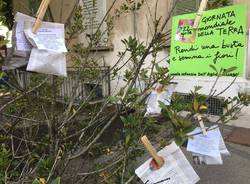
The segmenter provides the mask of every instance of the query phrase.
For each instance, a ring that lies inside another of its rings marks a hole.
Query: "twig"
[[[102,25],[110,12],[114,6],[117,1],[118,0],[113,0],[112,4],[111,5],[107,11],[103,18],[99,24],[99,25],[96,31],[95,30],[95,35],[98,33]]]
[[[57,162],[60,158],[59,159],[60,155],[60,154],[62,151],[63,150],[59,149],[54,162],[50,172],[47,178],[47,183],[49,181],[54,172]]]
[[[121,180],[121,184],[125,183],[124,182],[124,177],[126,169],[127,162],[126,164],[127,160],[126,156],[127,157],[126,153],[125,152],[125,156],[123,160],[122,173]]]
[[[214,82],[212,87],[210,91],[208,96],[213,96],[214,89],[220,77],[220,76],[219,74],[216,78],[215,82]]]
[[[223,90],[214,96],[216,97],[222,94],[226,91],[233,85],[237,78],[237,75],[230,84]]]
[[[14,118],[22,120],[34,122],[39,123],[45,123],[43,121],[33,120],[35,119],[26,118],[22,117],[9,114],[5,113],[0,113],[5,116]]]
[[[16,101],[20,99],[26,95],[36,90],[42,86],[47,80],[46,78],[45,80],[38,85],[32,89],[26,92],[25,92],[22,94],[18,96],[12,100],[5,104],[0,108],[0,113],[2,111],[8,106]]]
[[[21,173],[19,177],[19,179],[20,181],[24,173],[26,168],[27,168],[29,164],[29,160],[27,159],[24,167],[23,168]]]
[[[136,175],[131,176],[125,183],[126,184],[128,184],[134,180],[135,176]]]
[[[107,123],[100,131],[99,133],[89,144],[78,153],[69,157],[69,161],[70,160],[77,158],[82,155],[86,153],[97,140],[101,137],[105,130],[109,127],[119,114],[119,111],[117,111],[114,115]]]
[[[122,157],[120,158],[114,162],[113,162],[110,164],[98,170],[90,172],[84,173],[79,173],[76,175],[83,176],[84,176],[96,174],[106,170],[111,167],[112,167],[122,161],[125,157]]]
[[[192,137],[198,135],[203,134],[202,130],[201,132],[195,133],[196,134],[187,135],[187,137]],[[216,126],[212,128],[211,127],[207,128],[206,129],[207,133],[209,131],[211,131],[218,128],[218,126]]]

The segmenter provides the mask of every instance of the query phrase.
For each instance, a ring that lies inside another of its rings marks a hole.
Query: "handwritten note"
[[[150,167],[151,158],[147,161],[137,169],[136,170],[135,172],[139,178],[143,181],[144,184],[194,184],[198,182],[199,181],[199,177],[193,169],[192,167],[178,146],[173,142],[171,145],[165,147],[165,148],[158,152],[159,155],[164,158],[165,162],[163,166],[158,170],[151,170]]]
[[[246,25],[247,9],[246,5],[235,5],[213,10],[205,11],[196,34],[196,38],[194,43],[186,43],[185,38],[190,38],[193,33],[192,24],[183,24],[195,18],[195,14],[187,14],[173,17],[171,44],[171,51],[170,74],[177,76],[213,76],[217,73],[211,69],[209,65],[214,65],[219,69],[223,68],[225,69],[233,66],[237,66],[237,70],[227,75],[236,76],[242,76],[244,69],[243,70],[245,56],[246,40]]]

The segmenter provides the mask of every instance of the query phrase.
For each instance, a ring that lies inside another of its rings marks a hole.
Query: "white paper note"
[[[24,32],[24,22],[27,21],[34,22],[35,20],[36,19],[32,17],[18,12],[17,13],[15,16],[15,21],[16,25],[15,27],[15,31],[14,36],[15,34],[14,42],[15,40],[16,50],[19,51],[31,51],[32,46],[31,45],[26,38]]]
[[[187,150],[188,151],[195,153],[196,153],[213,157],[218,157],[220,154],[219,147],[221,136],[219,129],[215,129],[213,130],[207,131],[207,135],[205,137],[202,133],[194,136],[193,137],[188,139]],[[200,127],[199,127],[189,134],[195,134],[201,131]]]
[[[223,164],[223,160],[222,159],[221,154],[217,155],[217,157],[212,157],[208,156],[195,153],[193,153],[192,156],[193,156],[193,160],[194,164],[199,164],[214,165],[221,165]]]
[[[53,52],[52,51],[40,50],[34,48],[31,53],[29,61],[27,68],[28,71],[32,71],[46,74],[50,74],[67,77],[66,64],[66,57],[65,53]]]
[[[174,91],[176,87],[176,84],[170,84],[161,92],[157,92],[157,90],[153,90],[149,96],[146,103],[147,103],[147,111],[145,115],[145,116],[150,115],[157,115],[161,113],[161,109],[159,103],[159,101],[164,103],[166,105],[170,105],[171,103],[171,98]]]
[[[208,129],[214,129],[219,132],[220,141],[219,142],[219,150],[220,154],[215,157],[207,156],[208,155],[203,155],[195,153],[192,153],[194,162],[195,164],[199,164],[216,165],[221,165],[223,164],[222,155],[230,155],[230,154],[224,142],[224,140],[222,136],[218,126],[216,125],[213,126]],[[201,133],[201,130],[202,129],[198,128]]]
[[[64,24],[55,23],[47,22],[43,22],[40,28],[35,34],[32,31],[33,22],[25,22],[24,25],[24,32],[26,36],[26,37],[33,46],[38,48],[40,50],[44,50],[56,52],[67,52],[67,49],[65,45],[64,25]]]
[[[224,140],[221,133],[219,129],[219,126],[218,129],[220,136],[219,149],[221,154],[224,155],[228,155],[226,156],[230,155],[230,153],[227,148],[225,144]],[[213,126],[209,129],[211,129],[215,126]]]
[[[138,168],[135,172],[139,178],[143,181],[144,184],[157,184],[155,183],[164,184],[194,184],[198,182],[199,181],[199,177],[193,169],[192,167],[178,146],[177,146],[174,141],[171,145],[165,147],[165,148],[158,152],[158,155],[164,158],[165,162],[163,166],[158,170],[151,170],[150,167],[150,163],[152,159],[150,159]]]

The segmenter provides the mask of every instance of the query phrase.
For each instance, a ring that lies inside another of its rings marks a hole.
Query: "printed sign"
[[[179,147],[174,142],[166,147],[157,153],[165,160],[164,164],[161,168],[157,170],[153,170],[150,166],[152,166],[150,164],[152,159],[147,160],[144,164],[137,168],[135,172],[138,177],[142,180],[144,184],[193,184],[197,183],[200,179],[199,177],[194,170]]]
[[[230,155],[229,151],[227,149],[220,131],[219,127],[217,125],[213,125],[215,126],[210,127],[208,131],[206,136],[203,136],[201,132],[202,132],[201,128],[197,127],[196,129],[189,133],[189,135],[196,135],[191,137],[189,137],[188,141],[187,150],[192,152],[192,153],[194,164],[198,164],[217,165],[221,165],[223,164],[222,155]]]
[[[196,14],[187,14],[173,17],[172,28],[171,51],[170,74],[176,76],[213,76],[217,73],[208,65],[214,65],[219,71],[221,68],[226,69],[234,66],[238,69],[227,75],[236,76],[243,76],[246,44],[246,39],[247,5],[235,5],[213,10],[205,11],[196,34],[193,34],[192,24]]]

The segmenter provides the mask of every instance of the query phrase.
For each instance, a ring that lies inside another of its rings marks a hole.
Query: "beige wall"
[[[155,0],[147,0],[148,6],[144,5],[136,14],[130,13],[125,14],[118,18],[115,18],[114,23],[114,29],[110,37],[110,41],[114,46],[114,51],[98,52],[94,53],[100,58],[100,64],[103,64],[105,62],[106,65],[113,66],[117,60],[117,53],[124,50],[124,46],[121,41],[122,39],[126,39],[130,36],[136,35],[140,42],[148,43],[153,31],[152,18],[150,15],[150,10],[154,19],[154,14]],[[183,77],[179,77],[178,80],[179,84],[178,91],[183,92],[190,91],[194,85],[200,85],[204,86],[204,93],[207,93],[213,83],[214,79],[212,78],[199,78]],[[52,0],[51,8],[56,21],[63,22],[67,19],[72,9],[74,2],[69,0]],[[162,20],[164,20],[166,15],[170,8],[171,0],[159,0],[159,5],[157,11],[157,17],[162,16]],[[244,79],[240,79],[235,83],[233,87],[225,96],[231,96],[236,95],[239,86],[250,85],[250,82]],[[120,73],[120,78],[111,82],[112,90],[111,92],[114,93],[122,86],[123,82],[122,77],[124,73]],[[166,58],[168,54],[167,48],[158,54],[158,60],[162,60],[163,65],[167,65]],[[250,28],[250,0],[235,0],[235,3],[248,3],[248,25]],[[23,4],[28,0],[15,0],[18,8],[20,8],[22,12],[27,12],[22,8],[26,7]],[[223,80],[218,84],[218,88],[222,88],[229,84],[231,81],[227,79]],[[115,8],[119,8],[124,1],[125,0],[119,0],[116,4]],[[114,0],[107,0],[107,10],[113,1]],[[119,65],[123,65],[126,60],[126,56],[123,61]],[[149,64],[152,58],[148,57],[147,62]],[[61,2],[63,2],[63,7],[61,6]],[[110,13],[114,14],[114,10]],[[170,28],[171,23],[169,23]],[[63,11],[60,9],[63,8]]]
[[[68,18],[70,15],[74,7],[74,5],[77,0],[52,0],[50,4],[51,10],[53,17],[54,18],[56,22],[60,22],[65,23]]]
[[[52,0],[50,5],[52,12],[53,16],[57,22],[61,22],[65,23],[65,22],[69,16],[71,11],[72,11],[74,3],[78,0]],[[28,14],[30,13],[27,7],[28,7],[27,0],[13,0],[15,11],[20,11],[24,13]],[[234,0],[234,2],[235,4],[240,3],[246,3],[248,6],[248,28],[250,28],[250,0]],[[167,9],[168,11],[167,5],[169,8],[169,5],[171,2],[172,1],[160,0],[159,1],[159,5],[160,9]],[[151,11],[153,7],[154,8],[155,1],[151,1],[148,1],[149,7],[151,7]],[[138,14],[138,19],[141,20],[145,19],[146,17],[142,14]],[[112,1],[111,0],[107,0],[107,8],[110,7]],[[122,0],[118,0],[117,7],[122,3]],[[158,15],[163,12],[159,10]],[[144,13],[145,11],[147,9],[144,9]]]

